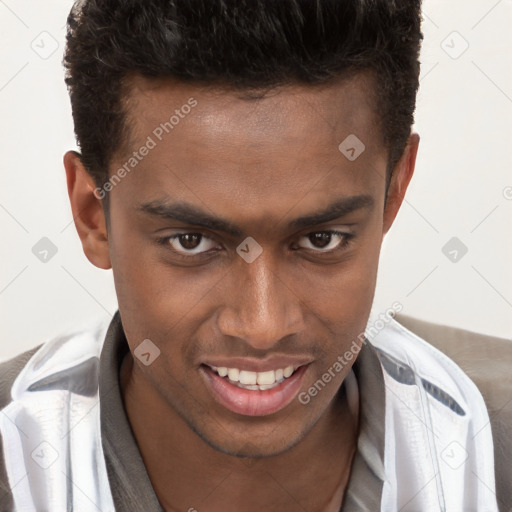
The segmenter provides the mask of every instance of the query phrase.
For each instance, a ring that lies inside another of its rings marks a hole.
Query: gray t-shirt
[[[107,332],[100,357],[99,387],[101,436],[110,486],[116,510],[127,512],[160,512],[164,510],[158,500],[149,478],[124,407],[119,381],[119,370],[124,356],[129,349],[123,330],[119,312],[115,313]],[[357,448],[348,485],[340,512],[371,511],[379,510],[382,494],[384,467],[385,392],[381,365],[374,347],[368,341],[363,346],[353,366],[359,389],[359,431]],[[42,346],[40,345],[0,364],[0,410],[10,402],[10,386],[30,357]],[[0,442],[0,512],[10,512],[13,507],[12,496],[6,474],[2,447]]]

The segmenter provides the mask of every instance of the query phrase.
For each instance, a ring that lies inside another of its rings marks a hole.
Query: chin
[[[305,433],[293,438],[290,432],[280,437],[275,436],[273,437],[271,433],[267,435],[262,435],[260,440],[255,439],[249,440],[249,434],[242,434],[242,439],[237,439],[236,435],[229,436],[229,442],[227,438],[222,440],[217,439],[213,440],[202,433],[196,432],[206,443],[214,449],[229,456],[240,458],[263,458],[275,456],[285,453],[297,445],[305,436]]]

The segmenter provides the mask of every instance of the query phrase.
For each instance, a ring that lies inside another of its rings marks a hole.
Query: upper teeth
[[[228,376],[230,381],[247,386],[252,386],[267,389],[289,377],[294,373],[294,366],[288,366],[286,368],[261,372],[255,372],[244,370],[240,370],[236,368],[218,367],[210,367],[222,377]]]

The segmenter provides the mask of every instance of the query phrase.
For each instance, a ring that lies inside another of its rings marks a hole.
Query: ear
[[[389,186],[386,204],[384,211],[383,231],[383,235],[387,233],[393,223],[401,205],[407,189],[414,172],[416,157],[418,149],[420,137],[417,133],[411,133],[406,146],[402,155],[394,170]]]
[[[100,197],[94,193],[96,188],[94,181],[83,165],[79,154],[74,151],[69,151],[64,156],[64,166],[66,171],[68,192],[74,221],[77,231],[82,243],[84,253],[90,262],[99,268],[104,269],[111,268],[105,217]]]

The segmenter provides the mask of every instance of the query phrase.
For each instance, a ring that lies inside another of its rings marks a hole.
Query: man
[[[3,510],[242,511],[257,511],[496,510],[492,441],[485,404],[476,387],[452,361],[392,320],[392,311],[378,317],[371,312],[381,243],[397,214],[413,174],[419,139],[411,130],[419,74],[420,10],[419,1],[274,2],[87,0],[76,5],[70,16],[65,64],[80,152],[68,152],[64,158],[71,207],[85,255],[97,268],[112,269],[120,308],[108,326],[45,343],[18,357],[5,368],[9,391],[0,421],[7,493]],[[465,460],[456,468],[444,462],[445,451]]]

